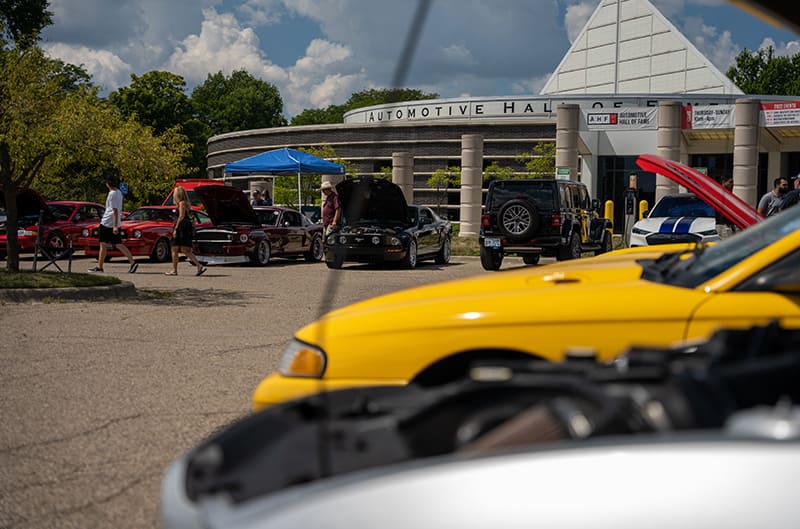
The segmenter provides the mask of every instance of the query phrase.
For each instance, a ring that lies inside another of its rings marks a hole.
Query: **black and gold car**
[[[389,180],[367,178],[346,179],[336,186],[343,212],[340,229],[327,235],[324,246],[325,260],[328,267],[338,269],[347,261],[379,263],[394,263],[409,269],[415,267],[420,260],[434,259],[437,264],[446,264],[450,261],[452,225],[449,221],[440,217],[428,207],[408,205],[400,187]]]

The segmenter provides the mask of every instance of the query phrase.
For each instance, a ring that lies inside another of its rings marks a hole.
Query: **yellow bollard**
[[[640,221],[644,216],[644,214],[648,209],[648,202],[645,200],[641,200],[639,203],[639,215],[638,217]]]
[[[611,200],[607,200],[605,203],[604,218],[608,219],[613,221],[614,217],[614,202]]]

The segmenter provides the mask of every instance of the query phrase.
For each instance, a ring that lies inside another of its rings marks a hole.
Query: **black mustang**
[[[397,263],[406,268],[414,268],[419,260],[434,259],[437,264],[447,264],[450,259],[450,241],[452,230],[451,223],[435,214],[429,207],[408,205],[400,187],[390,181],[368,177],[343,180],[336,187],[343,210],[341,229],[326,236],[324,249],[326,265],[330,268],[339,269],[345,261],[388,263]]]

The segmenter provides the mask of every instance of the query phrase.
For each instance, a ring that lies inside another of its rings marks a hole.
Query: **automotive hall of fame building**
[[[543,142],[555,143],[557,175],[585,182],[592,196],[621,203],[631,173],[637,173],[638,196],[651,204],[662,195],[677,191],[676,184],[658,175],[643,173],[634,162],[640,153],[653,153],[700,168],[713,178],[734,175],[734,192],[753,206],[775,178],[800,173],[800,100],[775,96],[747,96],[692,45],[648,0],[602,0],[538,96],[470,97],[407,102],[360,108],[346,114],[343,124],[283,127],[233,132],[212,137],[208,143],[208,176],[229,179],[235,186],[259,175],[225,174],[225,164],[275,148],[329,145],[361,175],[379,174],[391,167],[393,180],[401,186],[409,202],[434,206],[461,224],[460,234],[477,234],[485,186],[483,170],[492,163],[524,173],[524,164],[517,159]],[[443,192],[429,187],[426,182],[435,171],[453,166],[461,167],[461,182]],[[621,208],[616,208],[615,226],[621,226]]]

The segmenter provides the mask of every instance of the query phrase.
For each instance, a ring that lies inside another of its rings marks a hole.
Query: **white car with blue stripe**
[[[661,198],[651,210],[640,220],[633,225],[630,238],[630,247],[677,243],[720,241],[716,227],[717,221],[714,209],[702,200],[693,194],[685,194],[667,195]]]

